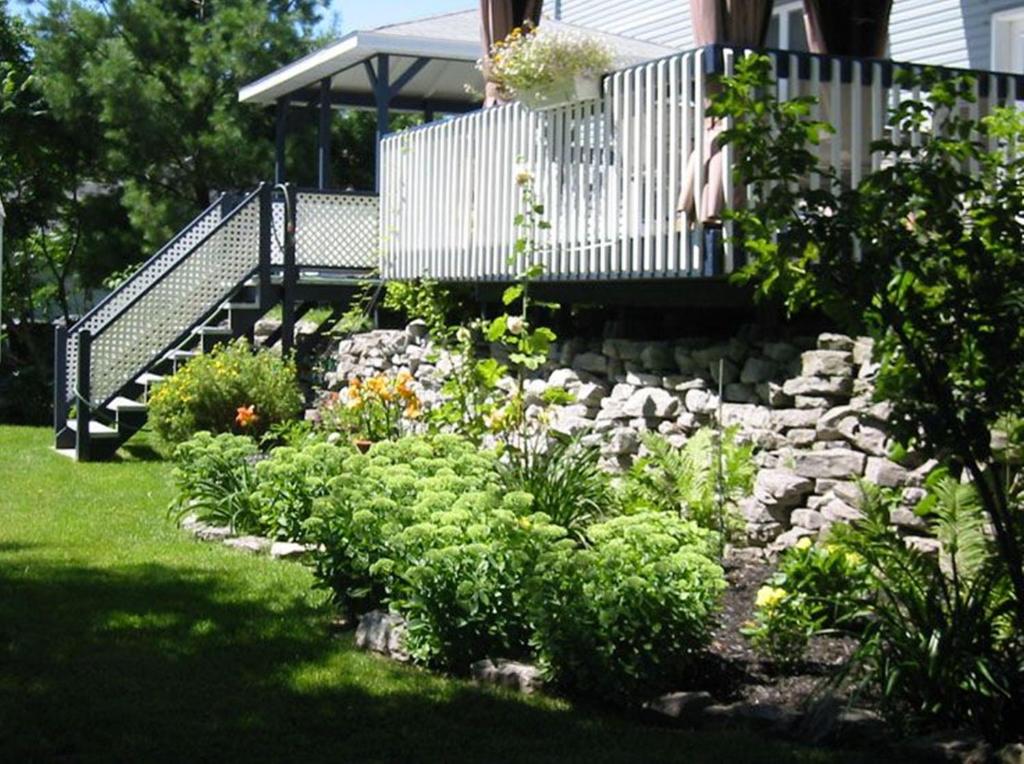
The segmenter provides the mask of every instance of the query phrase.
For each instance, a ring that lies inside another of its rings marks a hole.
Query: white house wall
[[[895,0],[890,24],[890,46],[892,59],[968,68],[987,69],[991,67],[991,17],[996,12],[1024,7],[1024,0]],[[554,4],[555,15],[563,21],[647,40],[681,49],[693,47],[693,39],[688,0],[561,0]]]

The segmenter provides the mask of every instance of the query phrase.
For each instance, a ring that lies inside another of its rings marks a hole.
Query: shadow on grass
[[[0,559],[0,747],[6,760],[107,761],[555,761],[780,761],[790,759],[787,748],[757,745],[743,736],[703,736],[629,724],[609,715],[530,706],[516,699],[434,679],[425,673],[358,654],[327,636],[324,616],[305,601],[241,599],[236,589],[203,572],[149,565],[112,572],[83,567],[15,568]]]

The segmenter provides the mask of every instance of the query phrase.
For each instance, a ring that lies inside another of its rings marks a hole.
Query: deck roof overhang
[[[312,53],[242,88],[238,99],[244,103],[271,105],[282,101],[305,104],[319,97],[321,84],[329,79],[329,93],[331,104],[338,107],[375,108],[378,63],[382,56],[389,60],[391,85],[399,84],[390,100],[390,109],[422,111],[425,107],[437,112],[460,111],[475,108],[480,102],[479,92],[483,90],[483,80],[475,65],[481,50],[478,42],[391,34],[372,31],[356,31],[321,50]]]

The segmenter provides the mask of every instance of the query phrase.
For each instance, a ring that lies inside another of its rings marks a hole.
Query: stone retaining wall
[[[753,494],[742,502],[749,544],[779,549],[858,515],[855,477],[864,477],[880,485],[903,489],[904,506],[893,514],[893,521],[904,535],[913,536],[924,526],[911,510],[923,495],[921,483],[932,465],[911,461],[899,465],[887,458],[891,443],[885,431],[891,406],[873,401],[872,340],[833,334],[787,340],[749,339],[750,330],[726,341],[692,338],[664,341],[568,339],[554,347],[549,363],[527,384],[528,403],[539,404],[546,388],[559,386],[574,394],[574,403],[556,408],[551,427],[600,446],[609,469],[624,470],[642,450],[641,433],[653,430],[679,446],[700,427],[712,424],[719,415],[725,426],[738,425],[743,438],[756,444],[759,470]],[[409,370],[419,383],[426,403],[436,400],[452,358],[431,348],[423,323],[414,321],[406,330],[376,330],[342,340],[337,350],[337,372],[328,378],[332,388],[352,377]],[[927,546],[928,540],[909,541]],[[491,348],[499,358],[502,348]]]

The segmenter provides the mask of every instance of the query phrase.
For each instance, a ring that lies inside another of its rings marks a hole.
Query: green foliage
[[[312,517],[306,524],[307,539],[324,545],[317,561],[317,576],[321,585],[331,590],[336,602],[354,613],[364,612],[383,603],[396,574],[373,565],[382,559],[396,560],[394,543],[402,530],[419,522],[434,509],[448,509],[460,495],[469,493],[493,496],[496,502],[499,491],[493,455],[478,450],[471,442],[452,436],[439,436],[435,438],[408,437],[395,441],[383,441],[372,446],[367,454],[354,454],[344,460],[339,473],[332,482],[330,499],[315,503]]]
[[[170,507],[177,516],[193,513],[202,521],[215,525],[228,526],[236,533],[255,533],[261,530],[261,505],[257,495],[257,477],[254,462],[259,452],[256,443],[249,437],[223,433],[216,436],[208,432],[199,432],[192,438],[176,447],[173,454],[176,465],[173,475],[178,494]]]
[[[648,509],[677,513],[706,528],[730,535],[743,530],[736,507],[738,500],[750,494],[756,470],[752,457],[754,446],[738,442],[738,427],[731,427],[718,434],[714,429],[704,428],[695,433],[681,448],[674,447],[661,435],[649,433],[642,437],[648,454],[634,462],[624,480],[624,503],[628,511]],[[720,468],[716,470],[716,460],[720,461]]]
[[[408,618],[407,650],[420,662],[463,671],[472,661],[487,656],[519,656],[527,653],[530,627],[526,582],[532,574],[540,553],[566,534],[561,527],[551,524],[546,515],[529,512],[531,497],[525,493],[465,492],[449,503],[438,496],[428,506],[421,507],[418,521],[402,530],[394,541],[395,557],[379,560],[373,568],[392,575],[391,605]]]
[[[454,339],[455,328],[468,312],[468,306],[460,293],[452,286],[427,279],[412,281],[391,281],[387,283],[382,303],[383,307],[401,314],[408,320],[420,319],[426,322],[431,338],[437,343],[448,344]]]
[[[817,547],[806,537],[784,553],[780,558],[777,571],[758,592],[754,620],[744,631],[758,651],[780,662],[797,661],[802,658],[810,637],[835,630],[846,631],[862,628],[869,597],[869,567],[862,556],[834,542]]]
[[[930,529],[940,534],[947,546],[942,553],[929,555],[907,547],[889,523],[890,503],[880,491],[867,487],[862,507],[867,519],[847,528],[836,527],[835,541],[864,559],[871,572],[870,585],[877,592],[854,664],[880,698],[888,718],[903,726],[968,724],[996,739],[1013,736],[1024,710],[1024,646],[1013,624],[1013,600],[1009,577],[991,545],[981,534],[978,504],[957,481],[945,477],[933,489],[936,501],[927,517]]]
[[[341,472],[346,459],[355,452],[349,445],[322,442],[309,442],[301,446],[284,446],[273,449],[267,458],[256,465],[257,485],[253,497],[260,507],[259,523],[261,534],[288,540],[297,540],[302,537],[305,523],[312,514],[315,502],[331,494],[331,480]]]
[[[541,560],[535,580],[534,645],[546,671],[559,685],[613,699],[639,698],[683,675],[706,644],[717,600],[725,585],[723,570],[714,560],[718,543],[713,534],[666,512],[645,512],[611,519],[587,529],[588,546],[580,550],[568,540],[559,543]]]
[[[557,440],[532,460],[508,460],[499,466],[503,483],[508,490],[526,493],[533,497],[532,510],[543,514],[578,538],[582,536],[587,525],[609,513],[617,501],[609,473],[600,467],[600,448],[583,445],[577,438],[563,439]]]
[[[149,420],[158,434],[167,442],[180,443],[201,429],[216,432],[244,432],[258,437],[274,424],[298,417],[302,410],[303,400],[298,384],[294,363],[267,351],[253,352],[243,338],[230,344],[219,346],[209,353],[198,355],[156,389],[149,399]]]
[[[807,149],[825,130],[810,118],[810,101],[778,103],[767,57],[755,56],[739,62],[735,76],[726,78],[709,114],[735,120],[722,137],[736,150],[737,183],[752,189],[751,205],[730,215],[739,226],[749,260],[740,277],[753,282],[760,295],[780,297],[791,311],[821,308],[852,332],[863,331],[875,338],[880,369],[875,390],[895,406],[889,425],[904,443],[957,462],[969,474],[995,529],[1001,563],[1013,586],[1016,628],[1024,634],[1024,517],[1019,502],[1007,495],[1005,471],[992,463],[991,433],[997,423],[1024,410],[1024,225],[1019,211],[1024,205],[1024,115],[1012,108],[996,108],[982,120],[971,119],[964,105],[975,100],[971,79],[926,70],[914,77],[901,73],[903,89],[928,95],[904,100],[892,110],[883,139],[872,144],[870,160],[878,169],[866,173],[856,188],[846,186],[839,168],[818,167],[818,158]],[[824,174],[819,188],[811,188],[801,182],[817,169]]]

